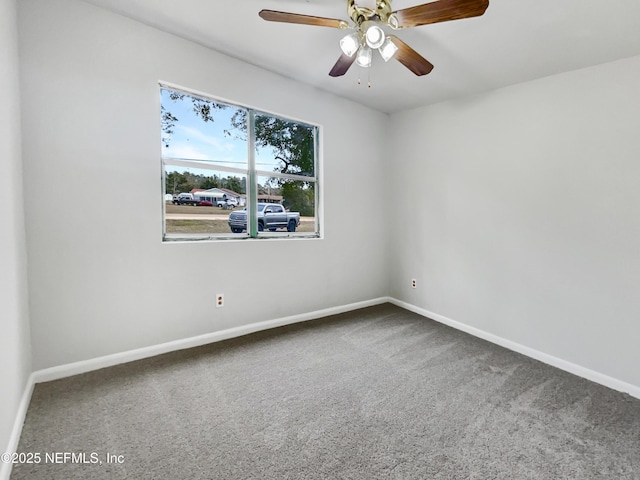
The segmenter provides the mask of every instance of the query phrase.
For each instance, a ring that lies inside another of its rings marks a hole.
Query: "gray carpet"
[[[391,305],[383,305],[110,368],[36,386],[18,451],[42,453],[41,464],[15,465],[11,479],[480,479],[640,479],[640,401],[493,345]],[[86,453],[85,463],[73,463],[83,459],[59,456],[63,453]],[[121,463],[106,463],[106,453],[120,457]],[[59,455],[45,460],[45,452]]]

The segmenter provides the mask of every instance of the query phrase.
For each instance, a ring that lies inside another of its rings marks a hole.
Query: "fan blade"
[[[400,28],[405,28],[459,19],[474,17],[483,15],[489,5],[489,0],[439,0],[437,1],[400,10],[395,12]]]
[[[329,75],[333,77],[336,77],[344,75],[355,61],[356,55],[350,57],[344,54],[342,54],[330,72]]]
[[[320,26],[345,29],[349,26],[347,22],[343,20],[321,17],[290,13],[263,9],[259,12],[259,16],[265,20],[269,21]]]
[[[416,75],[419,76],[425,75],[431,72],[434,67],[431,63],[424,58],[403,41],[393,35],[389,35],[388,38],[399,48],[394,57],[401,63]]]

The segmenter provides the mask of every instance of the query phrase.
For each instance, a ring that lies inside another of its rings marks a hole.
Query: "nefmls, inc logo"
[[[100,463],[100,459],[98,453],[94,452],[89,453],[85,452],[54,452],[50,453],[45,453],[45,463],[62,463],[85,464],[95,464]]]

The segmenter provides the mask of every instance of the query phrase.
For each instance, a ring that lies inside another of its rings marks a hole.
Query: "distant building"
[[[258,202],[265,203],[271,203],[282,204],[283,198],[282,196],[276,195],[260,195],[260,193],[257,197]]]

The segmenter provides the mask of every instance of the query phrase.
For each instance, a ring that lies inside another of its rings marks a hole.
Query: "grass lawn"
[[[166,219],[166,233],[231,233],[226,220],[213,220],[177,219]]]

